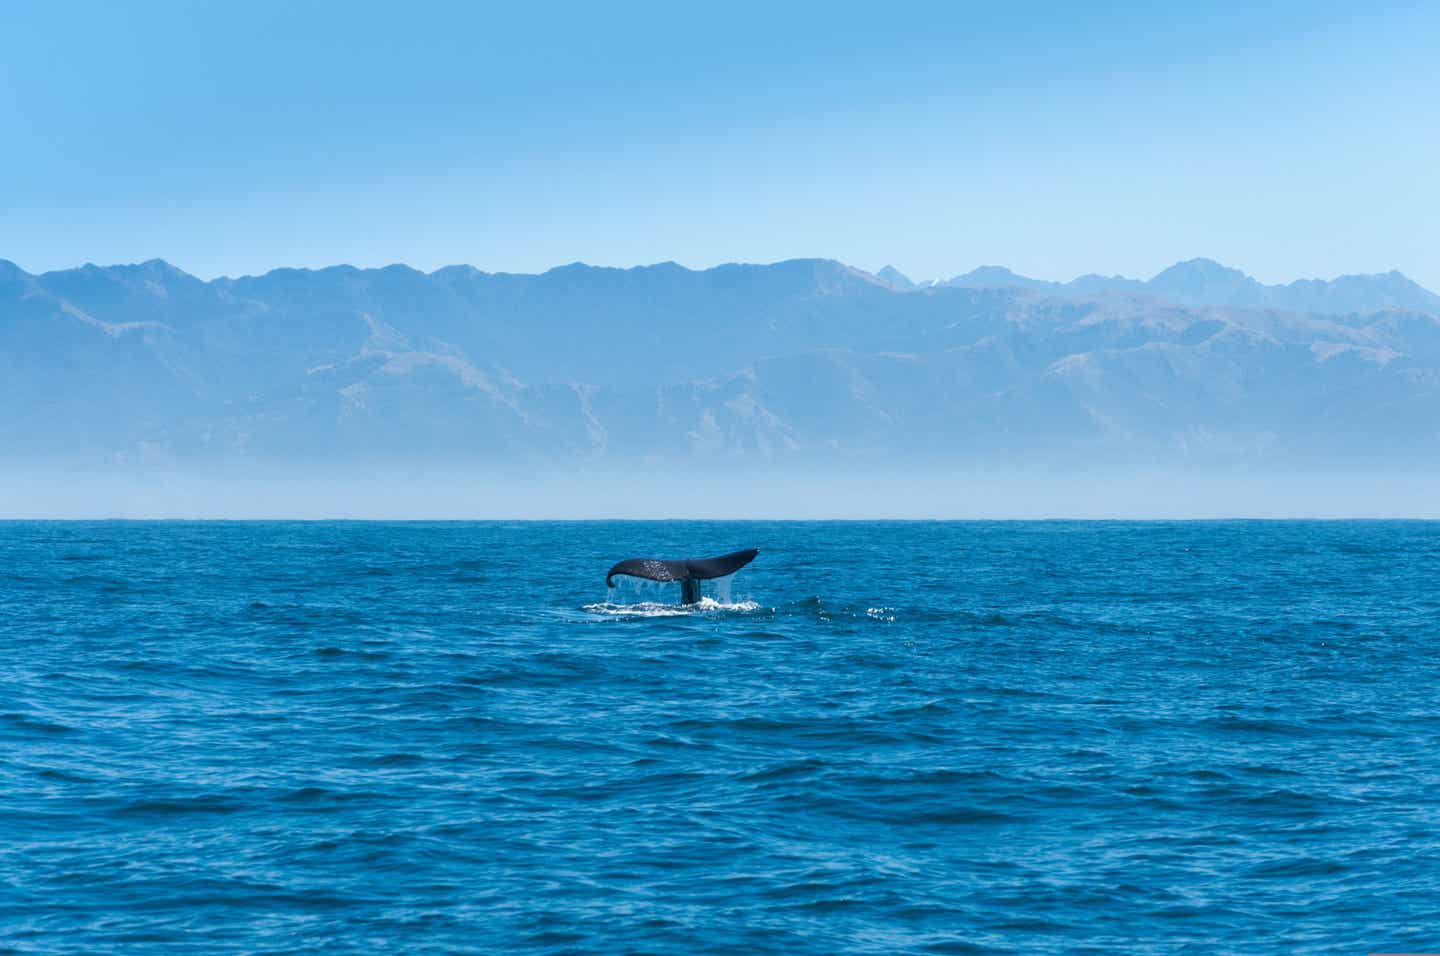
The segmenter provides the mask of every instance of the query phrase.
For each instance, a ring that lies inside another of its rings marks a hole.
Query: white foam
[[[703,596],[698,602],[689,605],[652,602],[622,603],[603,602],[583,606],[582,610],[591,613],[609,616],[630,617],[662,617],[685,616],[706,613],[746,613],[760,610],[760,605],[754,601],[722,602]]]

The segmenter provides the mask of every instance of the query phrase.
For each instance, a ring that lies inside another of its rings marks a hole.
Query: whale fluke
[[[606,587],[614,587],[613,577],[617,575],[631,576],[659,582],[682,582],[682,603],[695,603],[699,598],[698,581],[722,577],[736,572],[752,561],[759,554],[758,549],[748,549],[712,558],[684,560],[664,560],[649,558],[630,558],[617,563],[606,573]]]

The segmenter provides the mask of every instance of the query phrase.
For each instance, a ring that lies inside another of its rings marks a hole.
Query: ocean
[[[661,523],[0,523],[0,953],[431,953],[1296,954],[1440,951],[1440,525],[1408,522]],[[754,546],[760,558],[691,609],[671,605],[679,588],[633,582],[607,592],[603,572],[624,556],[697,557]]]

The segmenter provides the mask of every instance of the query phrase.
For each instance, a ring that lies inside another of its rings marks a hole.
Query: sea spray
[[[614,585],[607,586],[604,602],[584,605],[582,610],[612,616],[665,617],[682,615],[731,611],[747,612],[759,609],[760,604],[749,600],[737,601],[733,596],[733,575],[702,582],[702,596],[700,601],[689,605],[680,603],[679,585],[671,582],[658,582],[627,576],[617,576]]]

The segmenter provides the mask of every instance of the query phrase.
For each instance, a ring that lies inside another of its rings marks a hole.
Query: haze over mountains
[[[159,260],[33,275],[0,260],[0,461],[11,463],[310,463],[435,461],[529,467],[641,464],[657,475],[669,467],[821,465],[901,473],[985,465],[1026,469],[1090,466],[1340,469],[1433,463],[1440,455],[1440,298],[1397,273],[1267,286],[1207,259],[1179,263],[1147,281],[1086,275],[1065,284],[1028,279],[992,266],[920,287],[891,267],[873,274],[825,259],[693,270],[669,263],[624,270],[569,264],[538,275],[489,274],[464,265],[424,274],[407,267],[276,270],[262,276],[202,281]]]

